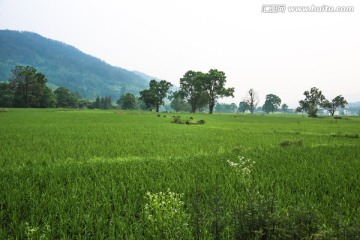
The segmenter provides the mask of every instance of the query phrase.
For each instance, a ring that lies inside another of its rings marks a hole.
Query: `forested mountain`
[[[147,88],[149,80],[146,75],[138,72],[133,72],[117,67],[112,66],[97,58],[84,53],[71,46],[61,42],[45,38],[35,33],[4,30],[0,30],[0,81],[8,81],[11,75],[11,70],[17,65],[28,65],[34,67],[45,75],[51,87],[63,86],[77,92],[82,96],[89,99],[93,99],[97,96],[110,96],[115,100],[122,94],[129,92],[136,94],[143,89]]]

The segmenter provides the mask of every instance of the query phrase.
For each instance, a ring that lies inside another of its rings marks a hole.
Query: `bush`
[[[292,141],[286,140],[280,143],[281,148],[282,147],[286,147],[297,146],[301,146],[303,145],[303,141],[302,140],[298,140]]]
[[[205,120],[201,120],[195,121],[194,118],[190,117],[190,118],[186,120],[182,120],[180,116],[173,116],[172,123],[181,124],[194,125],[205,124]]]

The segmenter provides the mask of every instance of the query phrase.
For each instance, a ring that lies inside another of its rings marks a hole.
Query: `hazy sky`
[[[299,100],[303,99],[303,92],[315,86],[321,89],[327,98],[332,98],[341,93],[349,101],[360,101],[360,1],[303,0],[281,1],[250,0],[246,2],[238,0],[75,0],[0,0],[0,29],[23,30],[35,32],[49,38],[61,41],[74,46],[84,52],[97,57],[113,65],[132,70],[138,70],[150,75],[179,85],[179,80],[187,70],[193,70],[206,72],[212,68],[224,71],[227,77],[227,87],[235,87],[235,99],[224,99],[223,102],[234,102],[238,104],[250,88],[254,88],[259,94],[262,105],[266,94],[272,93],[277,95],[291,107],[296,107]],[[353,6],[355,11],[350,13],[300,12],[262,13],[262,6],[269,3],[286,4],[286,6]]]

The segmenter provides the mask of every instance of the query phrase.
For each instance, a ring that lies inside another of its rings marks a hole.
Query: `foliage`
[[[309,91],[306,91],[304,92],[305,98],[304,100],[300,100],[299,103],[300,105],[297,111],[303,111],[307,112],[309,117],[315,117],[317,116],[317,112],[319,107],[322,106],[323,102],[325,99],[324,95],[322,93],[318,88],[314,87]]]
[[[266,97],[265,102],[262,108],[262,110],[268,113],[272,112],[273,113],[279,109],[281,103],[281,99],[277,96],[273,94],[267,94]]]
[[[237,108],[236,103],[235,106],[233,102],[233,104],[221,103],[216,103],[214,110],[216,112],[227,112],[229,113],[234,112]]]
[[[120,106],[121,109],[126,110],[132,110],[136,109],[137,106],[136,101],[135,95],[131,93],[126,93],[126,94],[121,96],[117,101],[116,103]]]
[[[53,94],[50,88],[46,86],[47,80],[45,77],[45,75],[38,71],[34,68],[30,66],[16,66],[12,71],[12,76],[10,80],[10,85],[13,92],[13,106],[18,107],[26,107],[24,108],[33,107],[53,107],[55,101],[53,101]]]
[[[57,107],[68,108],[75,108],[79,106],[79,104],[80,96],[77,94],[72,92],[68,89],[64,87],[58,87],[54,92],[56,99],[56,105]]]
[[[284,104],[281,105],[281,109],[283,113],[286,113],[288,109],[288,105],[284,103]]]
[[[92,103],[91,108],[100,109],[109,109],[113,108],[112,105],[112,100],[111,96],[101,97],[97,96],[99,97],[96,97],[95,101]]]
[[[12,90],[11,86],[9,83],[5,82],[4,83],[0,82],[0,107],[13,107],[14,98],[14,94]]]
[[[202,119],[197,121],[195,120],[193,119],[195,118],[190,117],[189,119],[185,120],[181,119],[181,116],[173,116],[172,121],[170,122],[178,124],[196,125],[201,124],[205,124],[205,120]]]
[[[180,95],[187,100],[191,107],[191,112],[193,113],[207,103],[209,109],[209,113],[212,114],[216,103],[218,98],[233,96],[234,88],[225,88],[226,78],[225,73],[216,69],[210,69],[208,73],[196,72],[191,70],[185,73],[183,77],[180,80]]]
[[[234,88],[225,88],[226,78],[225,73],[216,69],[210,69],[208,73],[203,75],[200,79],[201,79],[204,91],[207,93],[209,110],[209,114],[212,114],[213,112],[214,107],[218,98],[229,97],[234,97],[233,92],[234,94]]]
[[[248,111],[249,109],[252,114],[253,114],[258,104],[259,100],[258,94],[254,89],[250,89],[247,94],[247,95],[244,99],[248,107]]]
[[[191,70],[188,70],[180,80],[180,88],[179,95],[177,96],[184,98],[188,102],[191,107],[191,113],[195,113],[196,109],[198,109],[202,107],[207,104],[208,100],[208,98],[204,91],[204,88],[202,80],[204,77],[204,73],[200,72],[196,72]]]
[[[173,109],[177,112],[183,111],[183,112],[187,111],[191,111],[191,107],[188,102],[187,102],[184,100],[182,92],[178,91],[175,91],[169,98],[171,101],[170,105],[172,109]]]
[[[338,108],[344,108],[348,103],[344,98],[343,96],[339,95],[332,99],[331,102],[328,100],[324,100],[324,102],[322,104],[323,107],[330,112],[331,116],[333,116],[335,112]]]
[[[164,99],[167,95],[172,84],[171,83],[164,80],[160,80],[159,82],[154,79],[150,81],[149,85],[149,89],[146,89],[142,91],[140,91],[140,96],[139,100],[145,103],[147,107],[151,109],[151,108],[155,106],[156,112],[159,112],[159,107],[164,104]]]
[[[247,102],[245,101],[241,101],[239,104],[239,106],[238,111],[244,113],[245,113],[245,111],[250,109],[250,108]]]

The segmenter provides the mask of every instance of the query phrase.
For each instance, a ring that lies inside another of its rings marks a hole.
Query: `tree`
[[[247,102],[245,101],[241,101],[239,104],[239,106],[238,111],[244,113],[245,113],[246,110],[250,110],[248,109],[250,108]]]
[[[273,113],[279,108],[281,103],[281,99],[276,95],[272,94],[267,94],[266,97],[264,105],[262,106],[262,110],[268,113],[272,112]]]
[[[45,87],[42,96],[40,98],[39,103],[39,107],[44,108],[52,108],[56,107],[56,98],[53,92],[49,87]]]
[[[44,105],[44,103],[49,102],[45,97],[51,97],[51,94],[48,94],[52,91],[46,86],[47,80],[45,75],[39,72],[34,68],[30,66],[16,66],[12,71],[12,76],[10,80],[10,83],[14,93],[14,107],[49,107]]]
[[[126,93],[126,94],[121,96],[117,101],[116,103],[120,106],[121,109],[126,110],[132,110],[136,109],[136,99],[134,94],[130,93]]]
[[[5,82],[0,82],[0,107],[13,107],[13,105],[14,95],[10,84]]]
[[[151,80],[149,84],[149,89],[146,89],[140,92],[140,96],[139,100],[140,100],[145,103],[148,108],[156,107],[156,112],[159,112],[159,107],[164,104],[164,99],[168,93],[170,88],[172,85],[171,83],[164,80],[160,80],[158,83],[156,80]]]
[[[318,108],[320,107],[325,99],[324,95],[322,93],[318,88],[314,87],[309,90],[311,91],[306,91],[304,92],[305,98],[304,100],[300,100],[299,102],[300,106],[298,107],[297,111],[303,111],[307,112],[309,117],[316,117],[317,115]]]
[[[284,112],[282,113],[286,113],[286,112],[288,109],[288,105],[284,103],[283,105],[282,103],[281,110]]]
[[[195,113],[196,109],[203,107],[208,101],[207,96],[203,89],[204,87],[201,80],[204,78],[204,73],[200,72],[196,72],[191,70],[187,71],[181,79],[180,77],[180,86],[179,97],[181,97],[187,100],[191,107],[191,113]]]
[[[184,100],[183,95],[180,91],[175,91],[169,99],[171,100],[171,101],[170,105],[172,109],[173,109],[177,112],[182,111],[191,111],[189,103]]]
[[[225,88],[226,78],[225,73],[216,69],[210,69],[209,72],[202,77],[201,76],[202,80],[203,89],[207,94],[208,98],[209,114],[213,114],[213,109],[215,105],[218,98],[229,97],[229,96],[234,97],[233,92],[234,94],[234,88]]]
[[[329,111],[332,117],[334,115],[335,111],[339,108],[344,108],[348,103],[344,98],[343,96],[339,95],[340,96],[336,96],[331,102],[327,100],[324,100],[322,104],[322,107]]]
[[[257,93],[254,89],[250,89],[248,92],[247,96],[244,99],[244,100],[247,104],[251,113],[252,114],[253,114],[258,104],[259,100],[258,94]]]
[[[57,102],[56,106],[59,107],[67,108],[68,107],[72,107],[74,108],[78,107],[79,101],[79,99],[76,93],[71,92],[70,90],[64,87],[58,87],[54,92],[56,99]]]
[[[235,113],[238,107],[237,107],[236,103],[231,103],[230,106],[233,112]]]

